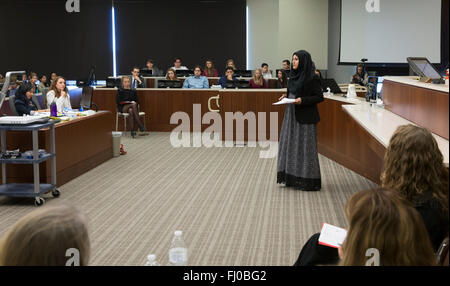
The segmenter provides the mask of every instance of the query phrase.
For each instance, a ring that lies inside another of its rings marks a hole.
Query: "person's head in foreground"
[[[53,204],[44,206],[33,211],[21,219],[4,235],[0,241],[0,266],[56,266],[77,265],[84,266],[88,265],[90,253],[90,242],[85,217],[77,208],[66,203],[60,201]]]
[[[408,200],[414,203],[418,202],[428,193],[438,202],[444,211],[448,213],[448,192],[449,182],[448,171],[443,162],[443,156],[439,149],[436,141],[432,135],[427,129],[409,124],[398,127],[391,138],[384,159],[384,169],[381,176],[382,187],[392,189],[400,193]]]
[[[431,266],[436,264],[435,256],[421,216],[410,203],[393,191],[382,189],[372,189],[354,194],[346,203],[345,212],[349,225],[347,236],[341,248],[339,247],[340,265],[347,266]]]

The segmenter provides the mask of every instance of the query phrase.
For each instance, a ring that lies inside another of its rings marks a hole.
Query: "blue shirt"
[[[183,84],[183,88],[189,88],[200,89],[209,88],[209,84],[208,79],[204,76],[194,77],[196,76],[191,76],[187,78],[186,78]]]

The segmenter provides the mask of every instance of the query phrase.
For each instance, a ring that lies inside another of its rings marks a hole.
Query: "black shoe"
[[[135,131],[131,131],[131,137],[134,138],[135,138],[136,134]]]

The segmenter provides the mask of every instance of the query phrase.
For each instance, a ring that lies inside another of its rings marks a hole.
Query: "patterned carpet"
[[[300,192],[276,184],[276,159],[259,159],[260,147],[208,148],[172,148],[168,133],[151,133],[150,135],[133,139],[123,136],[122,141],[128,154],[109,161],[61,187],[61,198],[54,199],[48,194],[46,204],[55,204],[64,199],[81,208],[88,218],[91,242],[91,265],[144,265],[147,254],[155,253],[159,262],[165,266],[168,261],[168,251],[174,230],[182,230],[188,247],[189,265],[236,266],[284,266],[293,264],[306,240],[314,233],[319,231],[323,222],[343,227],[348,226],[343,211],[346,200],[357,191],[372,188],[375,184],[321,155],[322,190],[318,192]],[[7,198],[0,197],[0,236],[4,234],[18,219],[35,209],[32,199]]]

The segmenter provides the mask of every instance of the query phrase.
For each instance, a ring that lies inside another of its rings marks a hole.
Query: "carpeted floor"
[[[348,226],[343,211],[346,200],[355,192],[377,186],[370,181],[320,155],[322,179],[322,190],[318,192],[306,192],[296,191],[276,184],[276,159],[259,159],[260,148],[243,147],[225,148],[172,148],[168,133],[151,133],[150,135],[133,139],[124,136],[121,140],[129,154],[112,159],[60,188],[61,198],[54,199],[46,194],[46,204],[56,204],[62,200],[66,200],[81,208],[88,218],[91,243],[91,265],[144,265],[147,254],[155,253],[160,263],[167,265],[169,245],[175,230],[182,230],[189,252],[189,265],[236,266],[286,266],[294,263],[303,245],[312,234],[319,231],[323,222],[343,227]],[[18,219],[35,209],[32,199],[24,199],[0,197],[0,236],[4,234]]]

